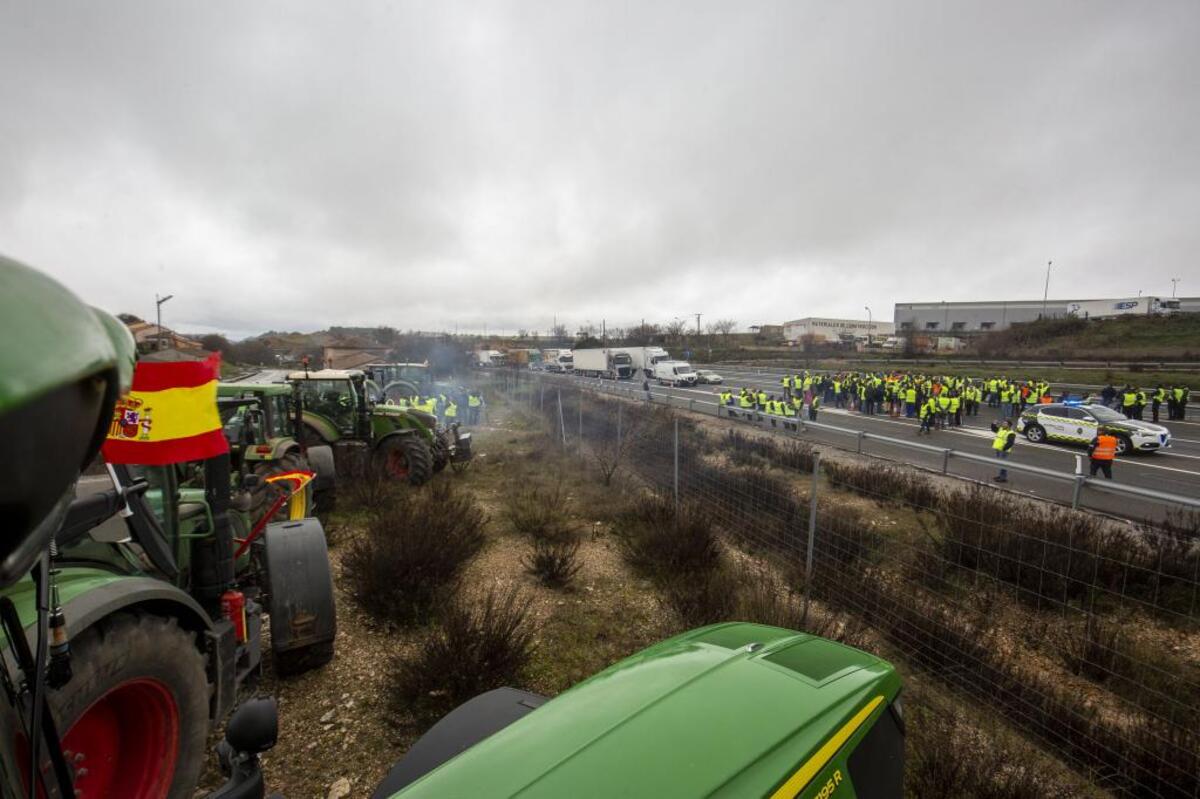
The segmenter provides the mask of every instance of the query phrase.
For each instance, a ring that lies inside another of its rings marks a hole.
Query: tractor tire
[[[430,481],[434,473],[432,452],[424,440],[415,435],[401,435],[385,439],[376,450],[374,456],[374,466],[394,479],[406,481],[413,486],[420,486]]]
[[[131,799],[191,798],[207,756],[208,688],[204,659],[196,647],[193,633],[181,629],[175,619],[137,613],[120,613],[89,628],[72,643],[73,678],[61,689],[50,693],[53,712],[63,736],[63,746],[68,762],[76,766],[75,795],[84,799],[119,796]]]
[[[267,511],[278,496],[278,490],[266,482],[266,478],[275,475],[298,470],[311,470],[307,460],[299,451],[294,450],[287,453],[279,460],[256,463],[252,471],[263,479],[261,483],[251,494],[250,516],[252,524],[256,524]],[[289,503],[285,503],[274,515],[270,521],[285,521],[289,519]],[[306,507],[306,516],[312,512]]]
[[[444,438],[440,435],[435,434],[432,450],[432,464],[434,474],[439,473],[444,470],[450,461],[449,448]]]

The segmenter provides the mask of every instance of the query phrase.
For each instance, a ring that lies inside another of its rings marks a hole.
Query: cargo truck
[[[610,348],[596,348],[573,350],[574,366],[574,371],[578,374],[589,377],[600,377],[608,379],[630,379],[633,374],[632,360],[629,354],[623,350]]]
[[[542,360],[544,371],[555,372],[570,372],[574,370],[574,360],[572,351],[568,349],[547,349],[542,351]]]
[[[504,366],[506,362],[506,355],[498,350],[484,349],[474,351],[473,358],[473,365],[479,368],[485,368],[500,367]]]
[[[1112,318],[1122,316],[1147,316],[1173,314],[1180,311],[1180,300],[1173,298],[1163,298],[1146,296],[1122,299],[1083,301],[1069,304],[1068,313],[1079,318],[1092,319]]]
[[[639,372],[647,378],[653,377],[654,367],[658,362],[671,359],[669,353],[661,347],[645,346],[647,347],[628,347],[615,350],[627,353],[631,359],[631,364],[636,374]]]

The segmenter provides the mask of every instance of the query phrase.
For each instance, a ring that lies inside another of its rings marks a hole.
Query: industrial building
[[[969,302],[929,302],[897,303],[894,308],[894,328],[898,331],[948,335],[978,333],[1004,329],[1015,323],[1029,322],[1042,318],[1061,318],[1076,314],[1079,306],[1097,302],[1097,300],[1073,299],[1025,300]],[[1179,298],[1180,312],[1200,312],[1200,297]]]
[[[788,341],[797,342],[806,336],[817,336],[831,342],[864,339],[886,339],[894,334],[894,324],[885,321],[861,320],[810,317],[785,322],[783,326],[783,336]]]

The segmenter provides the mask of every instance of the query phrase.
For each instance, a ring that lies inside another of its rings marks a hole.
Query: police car
[[[1016,430],[1035,443],[1050,442],[1087,445],[1100,433],[1110,434],[1117,439],[1117,453],[1121,455],[1137,452],[1152,452],[1170,447],[1171,435],[1167,428],[1153,423],[1130,419],[1104,405],[1068,402],[1035,405],[1027,409],[1018,420]]]

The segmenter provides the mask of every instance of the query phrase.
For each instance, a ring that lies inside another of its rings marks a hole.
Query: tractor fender
[[[286,437],[275,440],[272,446],[271,458],[274,460],[280,460],[286,453],[294,451],[299,453],[300,447],[299,443],[295,438],[289,437]]]
[[[316,431],[317,434],[321,436],[323,443],[334,443],[340,439],[340,434],[334,425],[325,417],[319,414],[309,411],[302,412],[302,422],[307,426]],[[311,442],[306,438],[305,443],[310,446],[317,442]]]
[[[301,520],[269,523],[263,537],[264,564],[266,571],[267,604],[270,617],[272,648],[276,653],[302,648],[333,640],[336,633],[336,613],[331,572],[324,530],[317,518],[306,518]]]
[[[314,491],[319,491],[333,487],[336,483],[336,470],[333,449],[328,444],[307,447],[307,458],[310,466],[316,474],[313,484]]]

